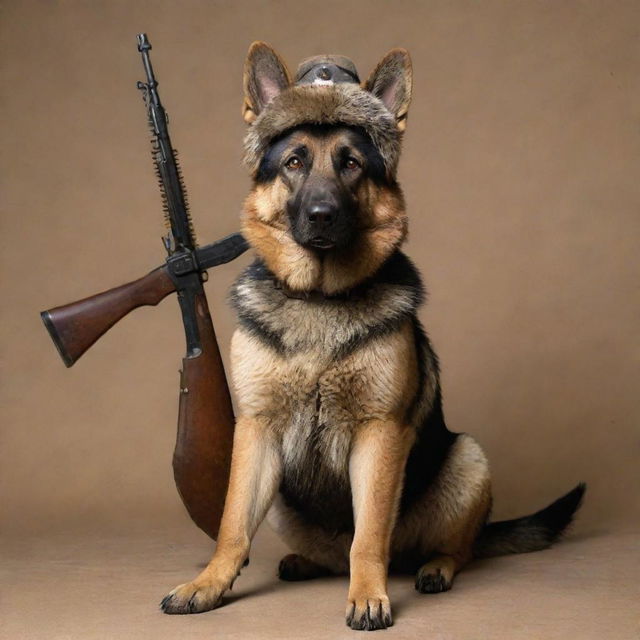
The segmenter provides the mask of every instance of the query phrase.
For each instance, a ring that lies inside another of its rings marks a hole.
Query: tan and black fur
[[[258,258],[235,282],[230,296],[240,322],[231,346],[232,372],[238,410],[230,483],[216,551],[207,568],[191,582],[178,586],[161,603],[165,613],[196,613],[217,607],[248,557],[252,536],[265,516],[294,552],[280,561],[279,576],[286,580],[301,580],[329,574],[351,574],[345,619],[353,629],[379,629],[393,624],[386,583],[389,567],[414,573],[418,592],[433,593],[450,589],[455,574],[474,557],[544,549],[568,526],[585,490],[583,484],[535,515],[508,522],[487,524],[491,503],[490,475],[486,458],[473,437],[448,431],[444,421],[437,358],[416,314],[424,296],[422,281],[412,262],[399,250],[408,230],[403,196],[395,178],[400,135],[404,129],[411,90],[411,69],[407,53],[397,49],[386,55],[363,86],[336,91],[314,86],[292,92],[289,72],[274,51],[259,42],[250,49],[245,72],[245,119],[252,124],[246,149],[255,182],[244,206],[243,230]],[[367,107],[349,117],[325,106],[332,101],[347,105],[363,99]],[[361,120],[371,107],[357,91],[376,96],[372,105],[383,115],[369,128]],[[332,114],[319,123],[305,121],[303,114],[326,108]],[[268,112],[276,102],[294,113]]]

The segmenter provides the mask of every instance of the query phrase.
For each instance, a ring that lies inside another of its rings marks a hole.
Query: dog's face
[[[385,184],[385,167],[380,154],[363,131],[337,126],[306,126],[293,130],[271,145],[262,159],[256,178],[256,185],[271,186],[271,194],[281,201],[286,199],[284,209],[279,208],[280,217],[296,243],[320,256],[328,252],[346,252],[352,249],[356,238],[367,218],[366,211],[370,183],[381,185]]]
[[[318,289],[330,294],[351,288],[372,274],[401,243],[406,236],[406,216],[402,194],[394,176],[390,175],[381,154],[362,128],[323,124],[300,126],[287,131],[270,143],[262,155],[243,213],[243,231],[248,240],[276,277],[293,289],[304,291]],[[289,85],[288,72],[273,50],[262,45],[257,54],[251,50],[247,65],[245,119],[251,121],[278,92]],[[398,129],[405,127],[406,106],[403,102],[402,118],[398,118]],[[373,86],[375,72],[365,86]],[[387,88],[387,98],[395,97]],[[405,78],[403,67],[398,77]],[[385,66],[382,73],[390,74]]]

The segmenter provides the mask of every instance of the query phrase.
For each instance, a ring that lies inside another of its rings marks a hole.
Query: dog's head
[[[330,57],[342,64],[314,65],[303,61],[294,84],[286,66],[274,50],[263,43],[253,43],[245,65],[244,85],[245,91],[244,116],[250,127],[245,142],[245,159],[252,172],[253,185],[243,211],[243,234],[276,277],[292,289],[302,291],[318,289],[329,295],[348,290],[374,273],[405,238],[407,226],[403,197],[396,179],[397,162],[411,94],[411,64],[406,50],[393,50],[384,57],[363,85],[358,84],[355,69],[347,59]]]

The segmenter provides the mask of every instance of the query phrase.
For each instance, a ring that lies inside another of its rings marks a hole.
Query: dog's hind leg
[[[455,575],[471,560],[476,537],[486,521],[491,502],[490,477],[487,461],[480,447],[470,436],[463,434],[458,437],[432,486],[427,491],[399,520],[394,536],[394,550],[399,557],[413,550],[412,560],[417,560],[412,569],[418,568],[415,579],[415,589],[422,593],[439,593],[450,589]]]

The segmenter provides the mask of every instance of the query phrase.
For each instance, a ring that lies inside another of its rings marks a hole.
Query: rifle
[[[41,317],[66,366],[70,367],[110,328],[135,308],[145,305],[156,305],[173,291],[177,293],[186,336],[186,351],[181,370],[177,436],[173,459],[174,477],[178,491],[193,521],[214,540],[217,536],[228,482],[234,426],[234,418],[229,390],[203,286],[207,278],[206,269],[231,261],[248,250],[248,244],[239,232],[208,245],[197,247],[182,176],[169,135],[166,112],[161,104],[149,55],[151,45],[145,33],[137,35],[138,50],[141,54],[147,80],[136,84],[142,92],[152,137],[152,155],[161,191],[167,234],[162,239],[168,255],[164,264],[137,280],[70,304],[43,311]]]

